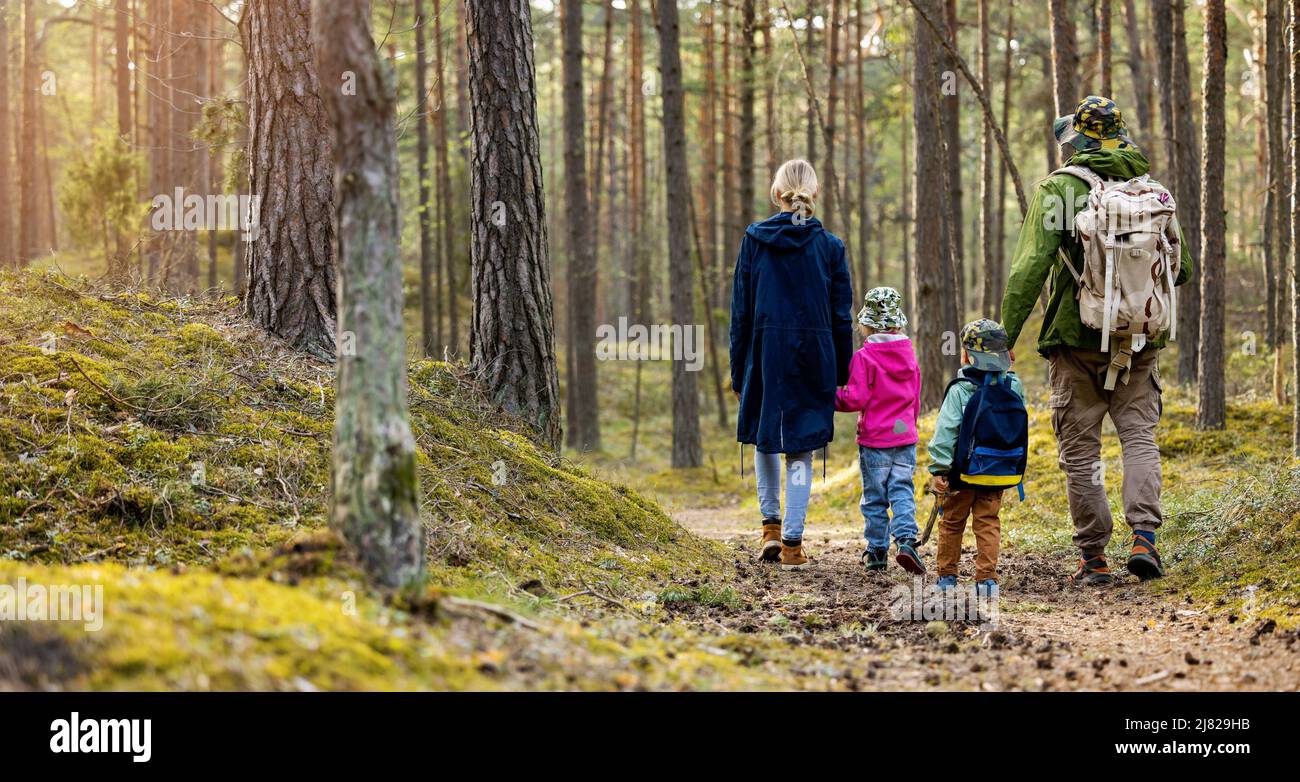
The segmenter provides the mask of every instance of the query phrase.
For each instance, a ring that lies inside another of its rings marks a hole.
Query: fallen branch
[[[439,606],[449,609],[472,613],[487,614],[528,629],[541,632],[543,628],[534,622],[502,607],[487,603],[464,598],[450,597],[444,597],[439,600]]]

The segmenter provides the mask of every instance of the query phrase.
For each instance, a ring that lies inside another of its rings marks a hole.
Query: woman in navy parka
[[[731,383],[739,401],[738,442],[755,446],[755,469],[763,528],[761,559],[780,562],[783,569],[801,569],[809,565],[801,544],[812,479],[812,454],[832,440],[836,389],[846,383],[853,346],[852,288],[844,244],[812,217],[818,190],[816,174],[807,160],[790,160],[778,168],[771,190],[771,199],[781,212],[748,227],[740,248],[734,278],[730,333]],[[780,502],[780,454],[786,454],[786,512],[782,521]]]

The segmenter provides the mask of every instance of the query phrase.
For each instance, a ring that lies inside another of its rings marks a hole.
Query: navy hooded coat
[[[731,388],[740,393],[737,437],[740,443],[751,444],[762,453],[799,453],[820,449],[832,440],[836,388],[846,384],[853,347],[852,287],[844,244],[813,218],[795,222],[790,212],[784,212],[749,226],[740,248],[734,276],[730,331]]]

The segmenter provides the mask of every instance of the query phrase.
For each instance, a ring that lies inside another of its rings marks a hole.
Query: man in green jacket
[[[1123,450],[1123,501],[1126,521],[1134,532],[1127,569],[1143,579],[1164,576],[1163,565],[1155,545],[1155,532],[1161,523],[1161,462],[1154,434],[1162,411],[1159,354],[1166,342],[1165,334],[1151,340],[1133,356],[1130,369],[1113,390],[1106,390],[1104,380],[1111,356],[1101,351],[1101,333],[1081,323],[1075,277],[1064,267],[1060,255],[1063,250],[1075,270],[1083,268],[1083,247],[1072,231],[1073,216],[1086,205],[1090,185],[1072,174],[1053,174],[1040,183],[1027,212],[1014,254],[1001,314],[1013,349],[1046,281],[1050,278],[1050,292],[1037,349],[1049,361],[1050,405],[1060,466],[1065,473],[1070,509],[1075,528],[1073,542],[1081,551],[1080,565],[1070,580],[1080,585],[1100,585],[1114,581],[1103,554],[1114,526],[1106,495],[1100,451],[1103,418],[1109,413]],[[1086,167],[1107,180],[1126,180],[1148,173],[1149,162],[1128,136],[1121,112],[1110,99],[1089,95],[1073,114],[1056,119],[1054,131],[1057,141],[1074,152],[1067,165]],[[1184,242],[1176,286],[1192,278],[1192,258]]]

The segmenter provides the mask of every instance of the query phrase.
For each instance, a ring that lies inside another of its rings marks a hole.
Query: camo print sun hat
[[[972,364],[977,370],[996,371],[1008,371],[1011,365],[1007,331],[998,323],[988,319],[980,319],[964,325],[961,334],[961,344],[969,355]]]
[[[1070,145],[1079,151],[1106,149],[1136,149],[1137,145],[1130,139],[1122,113],[1112,99],[1099,96],[1089,96],[1079,103],[1074,114],[1058,117],[1054,123],[1054,134],[1058,143]]]
[[[880,331],[900,330],[906,328],[908,321],[902,310],[902,297],[898,291],[889,287],[876,287],[866,294],[863,307],[858,316],[858,322],[864,326]]]

